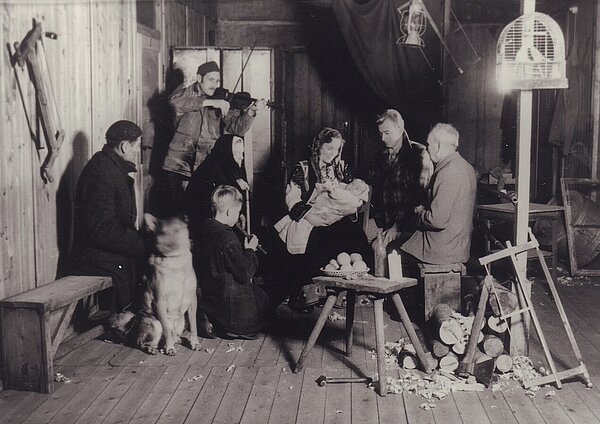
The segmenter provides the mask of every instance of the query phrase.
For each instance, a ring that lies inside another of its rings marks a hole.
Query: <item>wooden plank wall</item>
[[[467,35],[482,59],[477,63],[466,69],[465,73],[450,81],[448,89],[448,122],[452,123],[458,130],[460,134],[460,153],[480,172],[485,172],[496,165],[500,165],[501,140],[500,119],[502,110],[503,96],[496,88],[495,75],[496,57],[495,53],[496,43],[503,26],[495,24],[471,24],[463,26]]]
[[[92,154],[101,148],[106,127],[115,120],[125,118],[132,119],[134,100],[131,84],[133,39],[131,33],[135,17],[131,2],[124,0],[107,2],[100,0],[86,2],[70,1],[52,2],[40,1],[2,2],[2,27],[0,38],[2,46],[12,45],[16,41],[21,41],[32,26],[32,19],[42,22],[43,30],[59,33],[57,41],[44,38],[45,51],[65,137],[60,154],[52,170],[55,177],[54,183],[44,184],[40,177],[40,165],[48,151],[35,148],[41,132],[36,113],[35,90],[26,71],[17,70],[22,92],[18,88],[15,73],[11,67],[8,48],[4,47],[0,60],[0,109],[2,116],[0,155],[2,162],[0,169],[0,213],[2,217],[0,244],[0,299],[54,280],[56,275],[59,257],[69,248],[72,213],[73,188],[82,168]],[[31,131],[26,117],[26,112],[30,119]]]
[[[592,92],[594,53],[596,49],[595,44],[595,36],[597,29],[595,20],[596,14],[597,1],[578,0],[569,6],[577,6],[578,14],[570,16],[570,27],[568,31],[563,27],[566,42],[565,47],[567,51],[567,77],[569,81],[569,86],[580,93],[579,100],[572,106],[577,108],[576,121],[567,124],[575,128],[574,135],[569,154],[565,157],[564,170],[564,177],[576,177],[589,178],[593,174],[591,169],[592,163],[593,142],[592,133]]]
[[[59,261],[69,250],[72,236],[73,196],[76,182],[83,167],[94,153],[103,147],[106,128],[117,119],[137,119],[137,97],[142,92],[159,88],[137,87],[139,83],[135,70],[138,52],[135,2],[128,0],[53,1],[33,0],[25,2],[16,1],[0,2],[2,11],[0,41],[4,47],[0,60],[0,115],[3,123],[0,127],[0,217],[0,299],[22,292],[54,280],[58,271]],[[47,151],[35,148],[41,132],[36,113],[35,89],[26,70],[12,70],[8,46],[22,40],[30,29],[34,18],[42,23],[44,30],[59,33],[58,40],[44,39],[45,51],[65,136],[65,140],[53,169],[54,183],[44,184],[40,177],[40,167]],[[172,45],[204,45],[206,41],[208,27],[215,30],[214,17],[197,5],[173,0],[157,0],[157,29],[164,31],[161,43],[166,58]],[[17,75],[22,83],[20,92],[17,83]]]
[[[464,28],[469,38],[482,58],[480,62],[466,70],[465,74],[451,81],[449,86],[448,105],[448,120],[456,126],[461,135],[461,152],[481,172],[488,171],[491,167],[500,163],[501,138],[502,134],[499,127],[502,109],[503,95],[497,91],[495,80],[495,49],[499,34],[505,25],[493,24],[464,24]],[[566,125],[574,129],[570,150],[564,157],[564,177],[591,177],[593,144],[592,133],[592,84],[593,60],[583,58],[592,58],[594,49],[595,19],[596,2],[578,1],[572,4],[578,7],[578,13],[567,17],[568,11],[554,17],[561,26],[565,37],[567,53],[567,76],[569,80],[569,90],[579,93],[569,99],[568,107],[576,109],[573,120]],[[541,148],[545,148],[546,139],[537,139],[534,133],[533,143],[539,143]],[[539,167],[550,166],[550,162],[537,164]]]

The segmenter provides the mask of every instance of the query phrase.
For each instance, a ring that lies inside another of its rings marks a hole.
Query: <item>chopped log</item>
[[[461,341],[452,345],[452,351],[458,355],[462,355],[465,353],[466,347],[465,343]]]
[[[489,356],[494,358],[499,356],[503,353],[504,349],[504,345],[502,340],[498,337],[493,335],[486,335],[483,344],[483,351]]]
[[[438,333],[441,341],[448,345],[452,345],[462,340],[463,332],[459,322],[453,316],[454,311],[446,304],[438,304],[433,310],[431,316],[433,327]]]
[[[456,370],[458,368],[459,362],[458,358],[454,353],[450,352],[444,357],[439,360],[439,367],[440,369],[448,372],[452,372]]]
[[[499,316],[503,314],[509,314],[516,310],[519,304],[517,295],[494,279],[493,285],[496,294],[495,296],[493,291],[492,291],[489,298],[489,304],[495,316]]]
[[[442,342],[436,339],[433,339],[432,344],[432,352],[435,357],[440,358],[441,358],[447,355],[450,351],[450,347]]]
[[[507,321],[495,316],[490,316],[487,321],[489,329],[499,334],[501,334],[505,332],[508,328],[508,326]]]
[[[402,368],[411,370],[417,368],[417,364],[418,362],[416,358],[413,354],[407,353],[403,353],[400,359],[400,364]]]
[[[497,357],[496,362],[496,369],[500,372],[505,373],[511,371],[513,364],[513,362],[512,357],[506,354],[502,354]]]

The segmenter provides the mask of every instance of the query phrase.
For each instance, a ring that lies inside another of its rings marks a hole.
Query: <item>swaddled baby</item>
[[[321,191],[312,199],[308,202],[316,209],[330,208],[332,213],[336,213],[340,215],[345,216],[355,213],[362,203],[368,201],[369,187],[362,179],[356,179],[347,184],[341,183],[335,185],[331,185],[327,183],[321,184]]]
[[[340,218],[346,216],[356,213],[362,203],[368,201],[369,187],[363,180],[356,179],[347,184],[343,183],[336,184],[324,183],[318,183],[315,191],[308,203],[313,209],[328,215],[335,215]],[[278,232],[280,237],[286,244],[288,251],[292,254],[304,254],[306,249],[307,242],[313,227],[305,218],[298,221],[292,221],[289,215],[287,215],[275,224],[275,228]]]

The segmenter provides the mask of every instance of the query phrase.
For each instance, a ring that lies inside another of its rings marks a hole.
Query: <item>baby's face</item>
[[[346,189],[352,194],[356,196],[360,195],[364,190],[365,189],[364,184],[362,181],[354,180],[347,185]]]

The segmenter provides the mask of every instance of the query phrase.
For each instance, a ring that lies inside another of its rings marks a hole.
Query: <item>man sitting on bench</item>
[[[136,124],[130,121],[121,120],[112,124],[107,130],[105,147],[91,158],[84,168],[78,182],[75,200],[75,222],[74,245],[69,268],[69,275],[82,275],[111,276],[113,281],[113,295],[109,301],[111,315],[120,312],[131,306],[136,279],[136,265],[143,256],[145,251],[143,238],[135,227],[137,213],[133,178],[129,176],[129,172],[136,172],[136,162],[139,157],[142,131]],[[104,303],[104,299],[100,298],[100,307]]]

